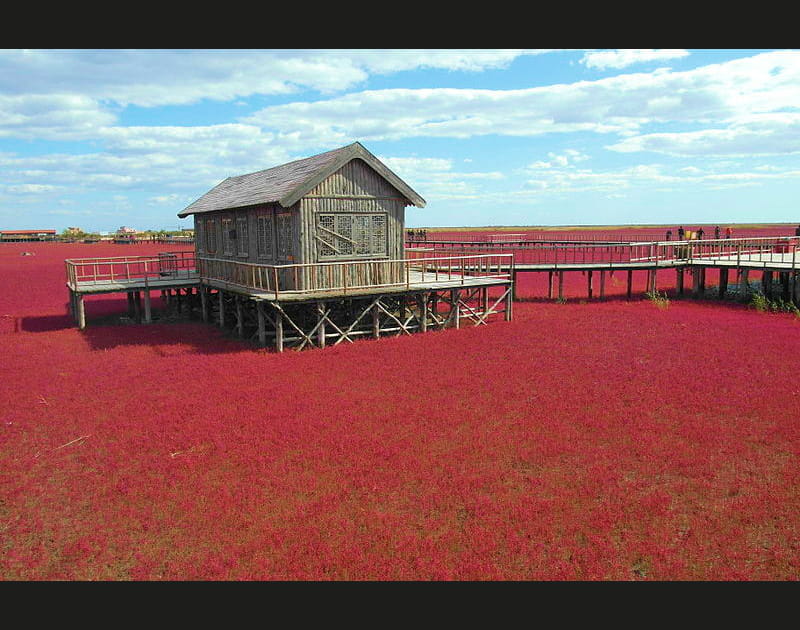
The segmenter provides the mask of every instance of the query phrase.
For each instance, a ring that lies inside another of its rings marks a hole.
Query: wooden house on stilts
[[[425,207],[425,200],[358,142],[344,147],[268,169],[226,179],[179,213],[178,217],[194,216],[196,266],[200,282],[199,292],[204,320],[215,319],[222,327],[234,327],[241,336],[256,337],[264,345],[270,337],[279,351],[285,346],[308,347],[352,341],[361,334],[373,336],[455,326],[465,319],[483,325],[496,313],[511,319],[511,275],[507,270],[509,261],[496,255],[429,257],[419,250],[409,259],[404,252],[405,206]]]

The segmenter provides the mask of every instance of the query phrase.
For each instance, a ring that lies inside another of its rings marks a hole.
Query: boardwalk
[[[628,275],[627,297],[631,297],[632,272],[638,270],[648,271],[647,291],[655,290],[657,271],[665,269],[675,269],[678,274],[678,291],[683,294],[685,270],[693,276],[693,293],[703,293],[705,286],[705,268],[717,268],[721,270],[721,282],[720,293],[724,295],[728,269],[734,269],[741,274],[759,270],[769,279],[773,273],[783,274],[787,297],[796,295],[796,289],[800,284],[796,279],[800,264],[800,256],[797,252],[800,236],[675,241],[629,242],[526,241],[522,242],[448,241],[409,242],[409,256],[427,256],[454,253],[513,253],[513,261],[508,268],[516,287],[517,274],[528,272],[549,273],[548,297],[553,299],[555,292],[553,281],[558,280],[558,298],[564,297],[562,292],[564,272],[581,272],[586,274],[588,297],[593,297],[595,272],[600,275],[600,297],[604,295],[605,272],[626,271]]]
[[[333,300],[390,296],[403,310],[406,298],[432,300],[431,305],[449,302],[457,321],[461,312],[478,313],[467,301],[476,299],[486,310],[476,317],[481,324],[489,314],[501,312],[510,320],[518,273],[548,273],[548,298],[563,297],[564,273],[581,272],[587,276],[588,298],[595,296],[595,278],[599,275],[599,296],[604,298],[606,272],[627,271],[627,297],[631,299],[633,271],[644,270],[648,272],[647,291],[656,290],[658,270],[675,269],[678,293],[684,293],[684,272],[691,273],[693,294],[702,295],[705,289],[705,269],[720,269],[720,297],[725,294],[730,268],[746,279],[749,272],[763,272],[763,286],[771,286],[773,274],[779,274],[787,299],[798,300],[800,257],[797,252],[800,236],[692,241],[616,242],[410,242],[404,259],[348,261],[329,263],[266,265],[199,257],[193,252],[162,253],[158,255],[66,260],[66,269],[71,311],[80,329],[85,327],[84,296],[102,293],[126,292],[132,309],[141,312],[143,299],[144,322],[151,321],[150,291],[185,293],[200,303],[204,320],[209,321],[209,298],[214,290],[218,318],[222,325],[227,301],[233,303],[242,330],[240,299],[268,305],[283,318],[287,304],[314,306]],[[488,305],[488,295],[491,288],[500,288],[504,306],[503,311]]]
[[[402,302],[406,299],[431,301],[432,305],[449,303],[459,310],[463,308],[482,324],[490,314],[500,313],[511,317],[511,254],[445,256],[396,260],[375,260],[309,264],[263,265],[199,257],[192,252],[163,253],[157,256],[75,259],[65,261],[71,311],[80,329],[86,326],[84,297],[93,294],[126,292],[132,309],[137,309],[143,300],[144,322],[151,322],[150,290],[185,292],[199,301],[204,320],[209,321],[209,298],[214,290],[218,320],[224,325],[226,301],[233,301],[241,330],[242,318],[240,298],[256,303],[266,303],[283,315],[286,304],[315,305],[330,300],[392,296]],[[488,290],[499,287],[501,295],[490,304]],[[479,311],[465,302],[477,298],[483,310]],[[457,324],[461,314],[455,312],[452,317]],[[429,323],[425,321],[418,324],[424,329]],[[436,322],[436,313],[432,312],[430,317]]]

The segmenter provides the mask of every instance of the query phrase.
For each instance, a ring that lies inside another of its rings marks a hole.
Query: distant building
[[[116,233],[119,235],[136,234],[137,230],[133,228],[125,226],[123,226],[118,229]]]
[[[8,242],[13,241],[41,241],[54,240],[56,236],[56,229],[46,229],[44,230],[0,230],[0,241]]]
[[[67,227],[66,232],[65,230],[67,236],[74,235],[78,235],[83,233],[82,229],[78,227]]]

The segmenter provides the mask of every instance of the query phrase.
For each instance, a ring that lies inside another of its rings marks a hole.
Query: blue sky
[[[0,229],[80,227],[88,231],[112,231],[125,224],[140,229],[176,229],[191,224],[175,215],[226,177],[256,171],[359,141],[428,201],[425,209],[408,208],[407,226],[675,224],[800,221],[800,50],[443,50],[4,50],[0,51]]]

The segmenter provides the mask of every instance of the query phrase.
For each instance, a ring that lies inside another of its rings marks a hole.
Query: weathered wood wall
[[[404,250],[404,214],[408,200],[396,189],[362,160],[356,159],[344,165],[341,169],[324,180],[288,210],[277,203],[194,215],[196,236],[196,250],[199,256],[259,264],[271,264],[314,263],[321,262],[318,239],[317,218],[320,213],[353,213],[386,214],[387,254],[375,258],[402,259]],[[238,239],[233,242],[233,252],[227,255],[224,250],[222,219],[231,219],[231,228],[237,230],[237,237],[241,236],[236,220],[243,216],[247,222],[246,247],[240,255]],[[258,249],[258,216],[272,215],[273,256],[260,256]],[[280,215],[290,214],[291,247],[287,252],[283,247]],[[207,246],[209,219],[216,234],[216,251],[209,252]],[[311,273],[306,271],[303,276],[307,287],[312,280]],[[353,260],[365,257],[353,256]]]

